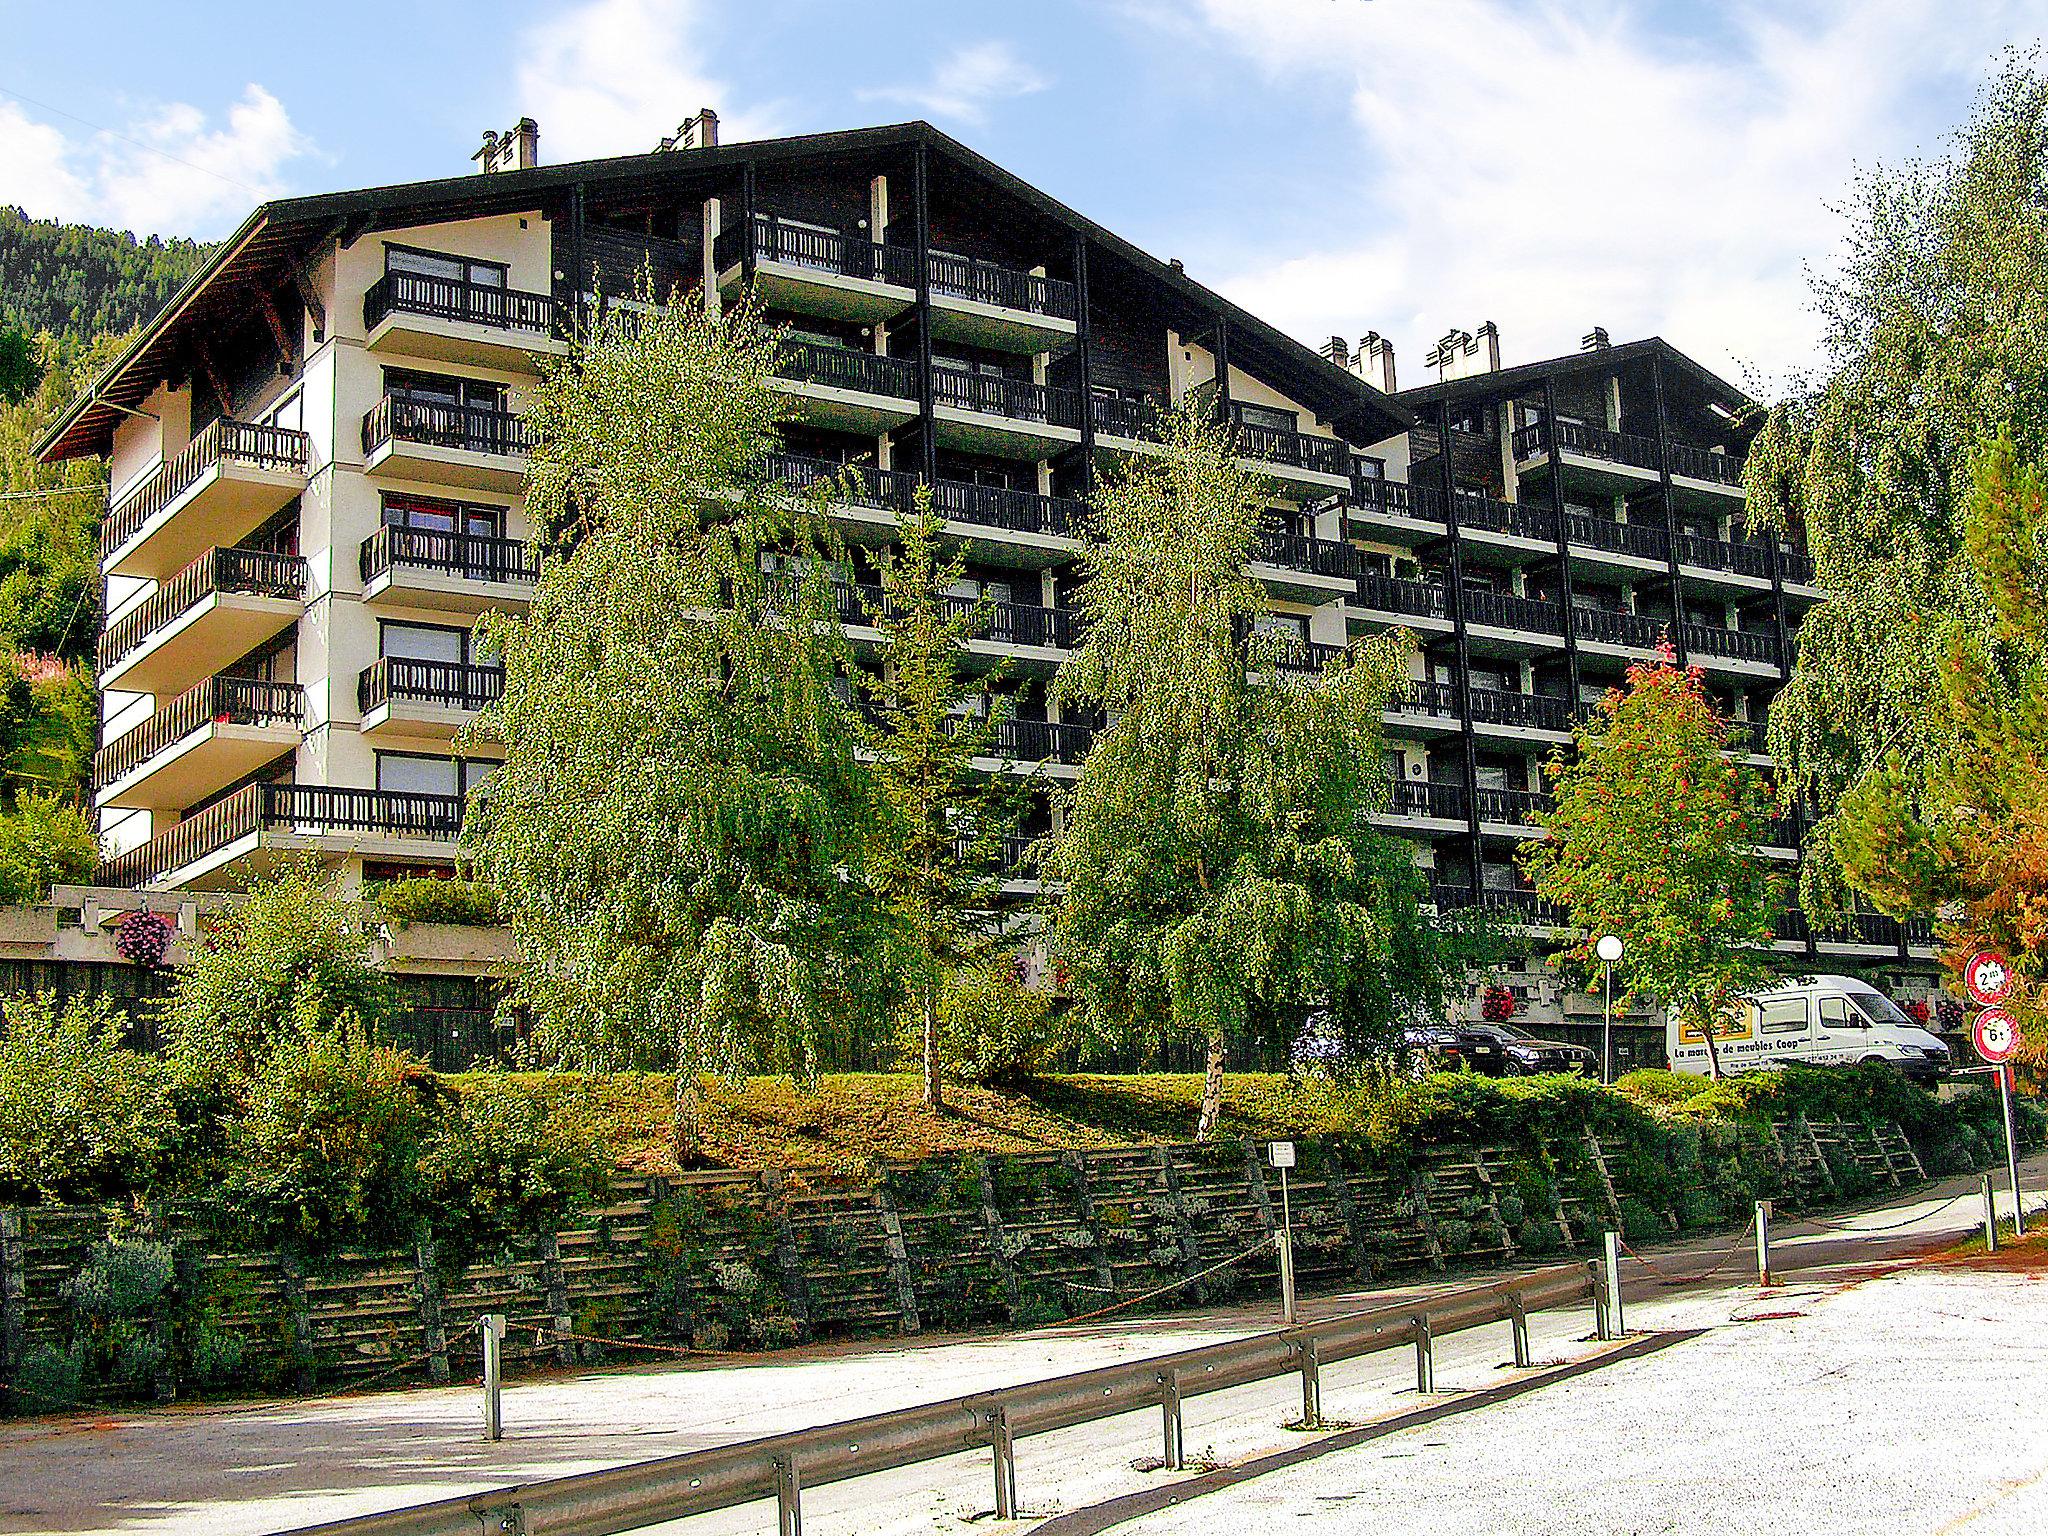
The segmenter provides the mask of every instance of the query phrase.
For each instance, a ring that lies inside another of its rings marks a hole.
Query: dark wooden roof
[[[1498,399],[1517,394],[1547,377],[1556,378],[1583,372],[1610,370],[1629,363],[1659,358],[1702,397],[1736,414],[1756,404],[1749,395],[1658,336],[1399,390],[1391,399],[1414,412],[1447,397],[1454,401]]]
[[[1229,322],[1231,361],[1294,397],[1358,442],[1372,442],[1412,425],[1411,412],[1361,379],[964,146],[923,121],[898,125],[596,160],[279,200],[261,205],[38,442],[37,452],[45,462],[107,452],[121,411],[136,408],[163,381],[189,372],[196,340],[265,294],[278,292],[329,239],[351,240],[377,228],[424,224],[528,211],[558,214],[578,187],[599,198],[727,181],[743,167],[855,157],[922,146],[1026,207],[1081,234],[1091,246],[1091,263],[1105,259],[1158,287],[1167,310],[1184,312],[1195,324]]]

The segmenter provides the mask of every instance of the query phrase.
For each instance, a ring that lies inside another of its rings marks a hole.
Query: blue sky
[[[278,5],[0,2],[0,198],[30,211],[168,234],[222,235],[260,198],[464,172],[481,132],[528,112],[541,122],[544,161],[643,150],[701,104],[718,108],[730,139],[923,117],[1307,341],[1376,329],[1393,337],[1412,383],[1429,342],[1450,327],[1497,321],[1511,361],[1569,349],[1596,323],[1619,339],[1659,332],[1719,368],[1777,376],[1813,357],[1802,267],[1832,250],[1840,225],[1829,211],[1859,164],[1938,147],[2000,49],[2041,32],[2040,7],[2017,0],[1785,0],[1762,4],[1661,0],[1011,0],[569,0],[565,3]]]

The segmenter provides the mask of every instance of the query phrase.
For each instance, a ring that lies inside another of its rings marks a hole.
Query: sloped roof
[[[1544,379],[1592,371],[1604,371],[1638,359],[1659,358],[1694,385],[1705,396],[1734,413],[1755,404],[1750,396],[1659,336],[1633,341],[1399,390],[1391,399],[1413,411],[1445,397],[1455,400],[1513,394]]]
[[[1355,375],[1005,170],[921,120],[897,125],[618,157],[277,200],[258,207],[36,444],[45,462],[107,452],[118,415],[141,404],[163,378],[179,376],[189,365],[195,336],[204,336],[210,323],[245,310],[255,295],[277,291],[326,240],[357,237],[373,229],[559,208],[576,186],[599,194],[716,178],[750,164],[761,166],[924,146],[971,175],[983,178],[1029,209],[1076,231],[1103,255],[1162,287],[1174,302],[1231,325],[1231,361],[1298,398],[1360,442],[1387,436],[1411,424],[1410,412]]]

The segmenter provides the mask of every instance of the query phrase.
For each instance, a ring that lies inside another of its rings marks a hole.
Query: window
[[[386,245],[386,272],[406,274],[489,288],[504,289],[507,285],[507,266],[502,263],[483,261],[454,254],[434,252],[393,245]]]
[[[1860,1016],[1852,1016],[1846,999],[1838,995],[1818,998],[1819,1020],[1822,1030],[1847,1030],[1866,1026]]]
[[[1308,619],[1305,615],[1282,613],[1267,613],[1259,616],[1254,622],[1253,628],[1258,632],[1276,634],[1289,641],[1303,643],[1308,640]]]
[[[292,389],[264,418],[264,424],[287,430],[303,430],[304,422],[303,395],[298,389]]]
[[[1359,454],[1354,454],[1352,458],[1353,475],[1360,480],[1384,480],[1386,476],[1386,463],[1384,458]]]
[[[1289,433],[1296,432],[1298,425],[1298,414],[1293,411],[1262,405],[1241,403],[1236,406],[1236,414],[1241,424],[1250,427]]]
[[[458,628],[383,620],[380,624],[380,654],[385,657],[457,664],[470,660],[471,632]]]
[[[1761,1033],[1779,1035],[1807,1033],[1809,1025],[1809,1010],[1807,998],[1776,999],[1758,1005],[1758,1026]]]
[[[502,536],[505,509],[398,493],[386,493],[383,498],[383,521],[385,526],[435,533],[461,533],[485,537]]]
[[[506,403],[506,386],[501,383],[387,367],[384,374],[386,392],[396,398],[421,405],[503,411]]]
[[[380,752],[376,754],[376,786],[380,791],[443,795],[465,795],[485,781],[497,765],[489,762],[421,754]]]

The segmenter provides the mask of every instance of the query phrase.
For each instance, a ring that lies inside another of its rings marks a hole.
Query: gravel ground
[[[1465,1536],[1569,1530],[1576,1536],[1636,1536],[1684,1532],[1897,1536],[1968,1531],[1971,1536],[2048,1531],[2048,1396],[2038,1389],[2048,1365],[2048,1287],[2041,1275],[1975,1268],[1919,1268],[1843,1289],[1799,1288],[1738,1307],[1701,1337],[1484,1410],[1337,1452],[1116,1528],[1121,1536],[1239,1536],[1248,1530]]]

